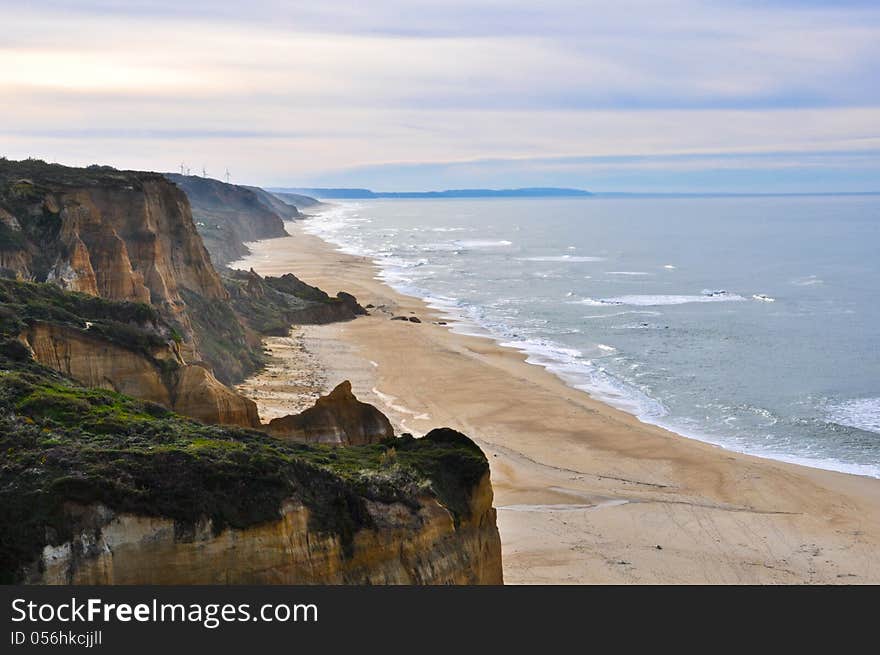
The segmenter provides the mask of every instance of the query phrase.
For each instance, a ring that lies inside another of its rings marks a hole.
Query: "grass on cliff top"
[[[16,341],[0,339],[0,582],[20,581],[24,568],[38,558],[44,544],[69,541],[72,528],[65,505],[101,503],[115,511],[172,518],[180,535],[191,534],[192,525],[204,516],[212,519],[215,531],[228,526],[242,528],[278,518],[282,500],[294,497],[310,509],[311,530],[339,535],[344,551],[350,555],[354,533],[372,525],[365,501],[401,502],[415,508],[420,494],[432,494],[453,513],[456,523],[468,514],[470,492],[489,468],[483,453],[470,440],[449,430],[418,440],[407,437],[371,446],[344,448],[291,444],[255,431],[206,425],[168,412],[164,408],[101,389],[86,389],[31,361],[27,350]]]
[[[160,332],[171,332],[151,305],[140,303],[111,301],[86,294],[66,291],[53,284],[24,282],[0,277],[0,337],[15,337],[29,325],[35,322],[49,323],[77,329],[125,348],[150,356],[151,349],[165,345],[168,341]]]
[[[84,167],[70,167],[59,164],[49,163],[39,159],[11,160],[0,158],[0,180],[20,187],[29,184],[50,187],[74,186],[137,187],[141,181],[149,179],[164,179],[160,173],[119,170],[109,166],[95,165]],[[0,183],[0,196],[4,184]]]

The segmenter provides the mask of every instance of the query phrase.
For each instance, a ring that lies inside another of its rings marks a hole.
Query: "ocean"
[[[457,332],[485,335],[526,354],[530,363],[545,367],[570,385],[648,422],[732,450],[827,469],[880,477],[880,196],[803,196],[791,197],[608,198],[389,200],[343,201],[305,221],[305,229],[349,253],[370,256],[380,268],[382,279],[400,292],[420,297],[442,312]]]

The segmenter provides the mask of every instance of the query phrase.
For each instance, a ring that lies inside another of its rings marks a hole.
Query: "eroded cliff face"
[[[101,505],[69,507],[67,511],[76,524],[74,539],[57,546],[46,546],[39,561],[31,568],[26,583],[42,584],[502,584],[500,539],[495,523],[488,473],[472,493],[470,515],[456,527],[451,513],[430,496],[418,497],[418,506],[368,501],[366,507],[374,527],[358,530],[347,547],[337,535],[323,534],[310,528],[309,509],[292,499],[282,503],[278,520],[239,530],[228,528],[215,535],[210,519],[203,520],[185,531],[168,519],[115,513]]]
[[[104,388],[159,404],[178,413],[210,423],[246,427],[260,426],[256,403],[219,383],[210,371],[199,365],[187,365],[171,342],[163,346],[154,346],[146,352],[137,352],[110,342],[98,335],[90,335],[89,331],[56,324],[35,322],[19,335],[19,340],[30,349],[34,360],[66,375],[89,387]]]
[[[7,202],[17,207],[20,240],[17,270],[25,279],[56,282],[64,288],[116,300],[145,302],[179,312],[185,307],[179,291],[181,286],[210,299],[226,299],[226,292],[195,229],[186,197],[178,188],[157,174],[121,172],[113,186],[102,179],[92,186],[88,179],[24,181],[15,182]]]
[[[196,229],[185,192],[159,174],[117,170],[106,167],[72,168],[35,161],[14,162],[2,160],[0,164],[0,267],[2,275],[29,281],[53,283],[66,290],[77,291],[113,301],[126,301],[151,304],[175,328],[181,355],[187,363],[204,362],[224,384],[237,381],[259,367],[261,359],[259,339],[250,338],[228,301],[227,292]]]
[[[219,382],[209,370],[199,365],[190,365],[182,367],[173,373],[172,409],[177,412],[210,423],[248,427],[261,427],[256,402],[241,395]]]
[[[283,222],[299,216],[297,209],[272,196],[263,190],[231,184],[208,178],[190,175],[166,174],[167,178],[181,188],[188,197],[197,229],[210,253],[214,265],[221,267],[250,253],[245,243],[267,238],[287,236]]]

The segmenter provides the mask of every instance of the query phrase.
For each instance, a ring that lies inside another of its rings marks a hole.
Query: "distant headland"
[[[590,196],[594,194],[584,190],[568,188],[537,187],[529,188],[503,189],[457,189],[437,191],[389,192],[378,192],[361,188],[298,188],[270,188],[271,192],[304,194],[324,199],[367,199],[390,198],[510,198],[533,197],[569,197]]]

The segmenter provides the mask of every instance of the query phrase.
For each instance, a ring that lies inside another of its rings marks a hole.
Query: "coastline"
[[[441,314],[418,299],[398,293],[377,279],[377,267],[367,258],[348,255],[304,231],[301,223],[288,223],[289,236],[250,244],[252,255],[234,265],[268,275],[291,273],[332,293],[342,289],[379,308],[349,323],[301,328],[300,342],[321,370],[317,377],[328,387],[349,378],[357,396],[385,411],[399,430],[422,434],[443,424],[461,430],[479,442],[490,459],[507,582],[518,583],[796,583],[861,583],[880,582],[880,480],[811,468],[740,454],[678,435],[645,423],[570,387],[546,369],[525,363],[526,355],[482,337],[462,335],[436,323]],[[277,349],[271,374],[282,386],[289,371],[304,369],[298,348]],[[272,391],[255,396],[264,418],[282,409]],[[391,321],[389,313],[401,316],[417,315],[423,322]]]

